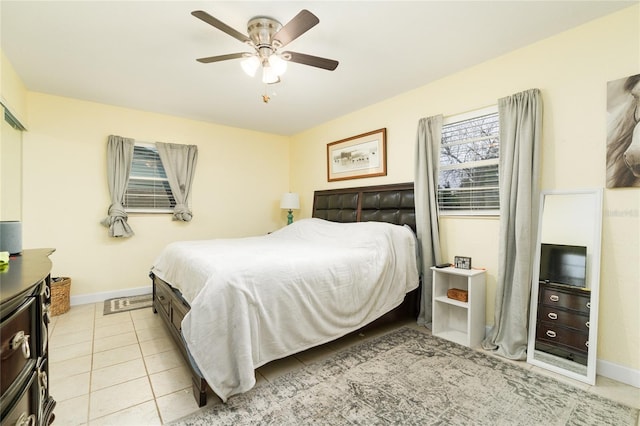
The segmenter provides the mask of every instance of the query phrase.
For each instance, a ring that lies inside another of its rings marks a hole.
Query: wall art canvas
[[[640,73],[628,77],[608,82],[607,87],[607,145],[606,168],[606,188],[635,187],[640,187]]]

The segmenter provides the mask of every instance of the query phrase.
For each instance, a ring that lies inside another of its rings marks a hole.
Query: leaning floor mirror
[[[602,188],[568,191],[542,191],[541,195],[538,233],[533,272],[527,357],[527,362],[590,384],[595,384],[598,319],[598,296],[599,292],[602,216]]]

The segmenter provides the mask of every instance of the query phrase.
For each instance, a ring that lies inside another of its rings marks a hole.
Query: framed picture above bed
[[[387,174],[386,167],[386,128],[376,130],[327,144],[327,174],[329,182],[334,181],[379,176],[384,176]]]

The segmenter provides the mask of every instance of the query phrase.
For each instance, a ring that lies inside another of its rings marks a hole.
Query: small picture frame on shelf
[[[471,268],[471,257],[455,256],[454,259],[454,264],[455,268],[462,269],[470,270]]]

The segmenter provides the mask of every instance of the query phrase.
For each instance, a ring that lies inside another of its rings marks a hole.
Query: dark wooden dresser
[[[24,250],[21,256],[12,256],[8,266],[0,272],[0,366],[1,372],[0,391],[0,424],[4,425],[47,426],[54,420],[53,410],[56,403],[49,393],[48,380],[48,331],[50,300],[50,273],[52,265],[49,256],[55,249]]]
[[[535,348],[542,351],[585,365],[587,364],[590,310],[590,291],[582,288],[552,284],[540,281],[539,286],[538,311]]]

